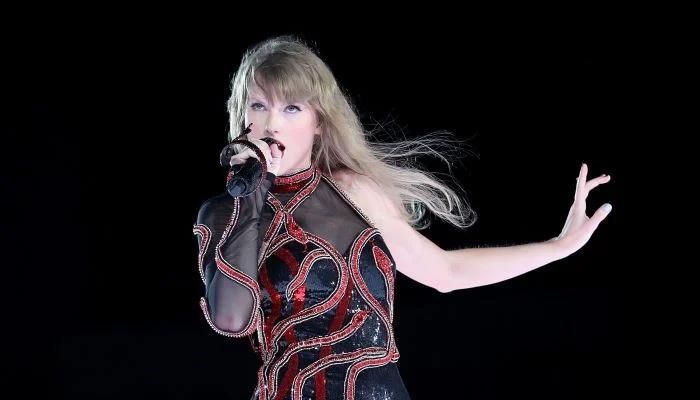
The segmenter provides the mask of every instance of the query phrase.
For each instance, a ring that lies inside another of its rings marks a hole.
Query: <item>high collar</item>
[[[295,193],[313,179],[316,169],[311,165],[303,170],[295,172],[291,174],[280,175],[276,177],[273,185],[270,190],[274,193]]]

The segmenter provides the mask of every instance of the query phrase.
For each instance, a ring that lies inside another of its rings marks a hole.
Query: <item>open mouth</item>
[[[265,137],[265,138],[260,139],[265,142],[269,145],[271,145],[274,143],[278,144],[279,149],[282,151],[284,151],[285,147],[281,142],[273,138],[269,137]]]

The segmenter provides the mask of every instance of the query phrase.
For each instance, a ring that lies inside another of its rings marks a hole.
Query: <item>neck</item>
[[[295,192],[304,186],[313,179],[314,173],[316,170],[309,162],[309,165],[303,168],[296,168],[288,171],[276,177],[271,191],[275,193],[284,193]]]
[[[280,176],[288,176],[293,175],[301,171],[303,171],[310,168],[311,164],[311,162],[309,161],[306,166],[298,168],[293,168],[287,171],[283,174],[278,175]]]

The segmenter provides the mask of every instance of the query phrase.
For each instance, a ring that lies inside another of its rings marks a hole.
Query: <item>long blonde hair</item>
[[[451,172],[451,164],[447,157],[458,154],[460,142],[447,132],[435,132],[416,139],[407,139],[391,142],[373,140],[382,129],[365,130],[348,95],[344,93],[327,64],[301,39],[291,36],[279,36],[261,42],[246,51],[231,84],[231,95],[227,104],[230,117],[229,141],[239,135],[243,128],[248,95],[251,85],[256,84],[275,98],[291,101],[307,98],[316,111],[322,130],[320,138],[314,142],[312,150],[312,164],[331,177],[333,171],[345,168],[371,178],[397,203],[401,202],[404,219],[416,229],[425,229],[431,224],[426,215],[426,209],[431,211],[433,215],[459,228],[470,227],[476,220],[476,214],[467,203],[451,188],[439,180],[435,174],[419,169],[414,161],[418,156],[431,154],[446,162]]]

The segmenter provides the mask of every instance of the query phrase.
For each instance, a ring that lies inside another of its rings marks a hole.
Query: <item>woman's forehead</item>
[[[265,90],[256,84],[254,84],[249,87],[248,94],[250,97],[254,97],[263,99],[267,99],[267,94]]]
[[[306,102],[309,100],[308,96],[292,96],[295,98],[283,99],[279,97],[284,97],[284,93],[277,93],[271,88],[264,88],[260,87],[256,82],[249,87],[248,93],[248,97],[275,103],[290,102]]]

